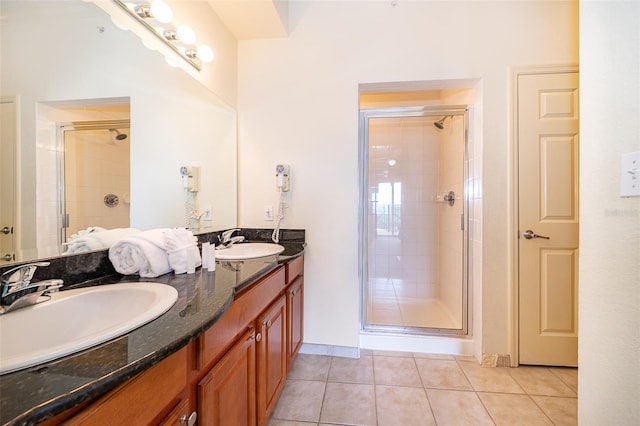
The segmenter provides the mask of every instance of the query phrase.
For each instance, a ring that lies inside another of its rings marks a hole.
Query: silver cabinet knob
[[[522,235],[526,239],[540,238],[549,240],[551,238],[549,237],[548,237],[536,234],[531,230],[525,230]]]
[[[0,230],[0,232],[2,232],[4,234],[10,234],[11,232],[11,228],[10,228],[6,226],[4,227]]]
[[[195,425],[197,418],[197,412],[193,411],[188,417],[186,414],[180,417],[180,423],[182,424],[186,424],[187,426],[191,426]]]

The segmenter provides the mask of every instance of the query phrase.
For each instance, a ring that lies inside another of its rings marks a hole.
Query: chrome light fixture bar
[[[211,62],[213,59],[213,51],[206,45],[194,46],[195,35],[190,28],[182,25],[177,26],[171,25],[172,13],[170,7],[163,2],[158,0],[152,1],[151,4],[137,4],[137,2],[124,2],[120,0],[113,0],[117,5],[144,26],[156,37],[175,52],[179,56],[197,70],[201,71],[204,62]],[[158,23],[158,26],[154,26],[153,23]]]

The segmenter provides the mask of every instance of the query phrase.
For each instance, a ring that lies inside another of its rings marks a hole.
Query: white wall
[[[510,158],[509,144],[510,66],[577,63],[577,1],[539,1],[399,2],[395,8],[387,1],[298,1],[289,3],[290,35],[287,39],[240,41],[238,48],[239,89],[238,93],[239,133],[239,226],[271,226],[262,219],[264,204],[276,204],[273,176],[276,163],[289,162],[292,168],[292,187],[286,198],[289,205],[282,226],[306,228],[308,245],[306,260],[305,339],[308,343],[358,346],[359,296],[357,265],[357,230],[358,194],[357,176],[358,116],[358,83],[477,78],[482,79],[483,159],[484,234],[483,247],[483,299],[492,301],[483,308],[483,352],[509,353],[509,254]]]
[[[640,150],[640,2],[606,2],[582,1],[580,5],[581,143],[580,289],[579,385],[579,423],[585,425],[635,425],[640,419],[640,198],[619,198],[621,154]]]

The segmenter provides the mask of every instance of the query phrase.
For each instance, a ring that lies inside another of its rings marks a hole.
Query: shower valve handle
[[[525,230],[522,235],[526,239],[540,238],[549,240],[551,238],[549,237],[548,237],[536,234],[531,230]]]

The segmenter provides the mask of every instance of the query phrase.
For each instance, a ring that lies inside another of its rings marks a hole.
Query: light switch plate
[[[273,206],[271,205],[265,205],[264,208],[264,221],[273,221]]]
[[[629,197],[640,196],[640,151],[624,154],[622,155],[621,168],[621,188],[620,197]]]

